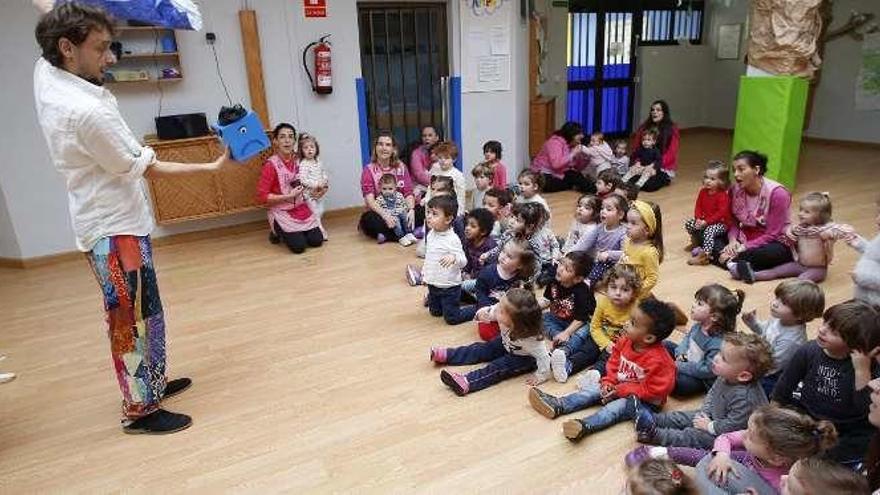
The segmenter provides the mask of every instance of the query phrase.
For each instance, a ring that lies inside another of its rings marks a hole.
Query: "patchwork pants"
[[[103,295],[112,359],[123,400],[122,407],[124,416],[129,419],[136,419],[156,411],[164,394],[166,383],[165,323],[152,256],[152,249],[149,236],[120,235],[102,238],[86,256]]]

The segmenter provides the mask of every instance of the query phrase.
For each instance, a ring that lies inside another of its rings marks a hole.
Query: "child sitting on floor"
[[[493,214],[495,221],[490,236],[497,242],[503,234],[509,227],[513,197],[512,193],[506,189],[502,189],[492,188],[486,192],[483,201],[483,207],[487,209]]]
[[[639,442],[649,444],[710,449],[718,435],[746,429],[750,415],[755,409],[769,403],[758,381],[770,367],[772,358],[769,346],[759,337],[752,334],[734,332],[725,334],[720,353],[715,356],[712,371],[718,376],[704,400],[702,407],[696,411],[677,411],[655,415],[645,408],[640,411],[635,422],[636,431]]]
[[[430,172],[431,176],[443,176],[452,178],[453,184],[453,192],[458,204],[458,215],[463,215],[466,210],[465,200],[466,198],[466,182],[463,173],[455,167],[455,161],[458,156],[458,149],[455,143],[448,141],[442,141],[432,148],[432,155],[436,157],[436,162],[432,166]],[[430,200],[432,196],[430,189],[426,198]]]
[[[506,167],[501,160],[502,156],[502,146],[499,141],[491,140],[483,144],[484,162],[491,172],[491,188],[506,189],[508,186],[507,171]]]
[[[543,188],[544,183],[544,179],[543,175],[528,169],[524,169],[518,176],[519,193],[516,197],[514,202],[519,204],[526,203],[537,203],[542,205],[546,209],[548,221],[552,216],[550,207],[546,200],[542,197],[540,193]]]
[[[484,208],[477,208],[467,213],[465,219],[464,238],[464,245],[467,261],[463,274],[465,278],[462,289],[468,292],[473,292],[474,281],[484,265],[480,258],[482,254],[494,248],[496,244],[489,234],[495,221],[491,212]]]
[[[563,432],[566,438],[573,442],[579,441],[586,436],[626,420],[633,419],[642,407],[659,409],[666,401],[674,386],[675,372],[671,358],[661,342],[670,335],[675,326],[675,313],[669,305],[655,299],[645,299],[633,310],[631,322],[626,325],[625,333],[614,346],[605,376],[600,380],[598,370],[589,370],[578,382],[579,391],[557,398],[535,387],[530,390],[529,396],[530,404],[541,414],[551,419],[596,405],[602,404],[601,410],[585,418],[568,420],[563,425]]]
[[[653,289],[659,278],[659,266],[664,257],[662,226],[662,220],[659,205],[647,201],[637,200],[632,202],[626,216],[626,236],[622,243],[623,255],[620,259],[620,263],[628,264],[634,266],[641,279],[642,284],[638,295],[639,299],[650,297]]]
[[[596,195],[601,202],[610,195],[615,193],[615,190],[623,187],[624,185],[620,177],[615,171],[609,169],[599,173],[596,182]]]
[[[522,285],[532,277],[535,264],[535,256],[526,241],[515,241],[506,244],[499,255],[497,263],[487,265],[482,270],[476,280],[475,289],[476,305],[462,308],[461,312],[470,311],[470,316],[465,319],[471,320],[478,310],[498,303],[505,293],[512,288]],[[498,335],[499,329],[497,322],[493,321],[478,322],[478,334],[485,341],[490,341]]]
[[[832,222],[832,206],[829,193],[811,192],[804,196],[799,203],[798,223],[789,225],[785,233],[785,242],[791,246],[795,260],[766,270],[754,271],[754,281],[762,281],[793,277],[818,283],[826,278],[828,266],[833,258],[833,244],[838,240],[851,241],[856,235],[854,229],[849,225]]]
[[[599,231],[599,226],[598,222],[601,203],[596,196],[586,194],[581,196],[578,200],[575,212],[568,235],[564,242],[561,254],[566,254],[573,251],[576,245],[581,245],[580,252],[585,252],[591,256],[595,256],[595,244]],[[584,239],[583,243],[580,239]]]
[[[700,288],[695,294],[695,300],[692,306],[690,317],[694,324],[678,345],[668,341],[664,342],[676,360],[676,384],[673,395],[680,396],[688,396],[706,392],[716,382],[716,376],[713,370],[713,362],[720,349],[725,334],[736,331],[736,318],[741,309],[745,294],[741,289],[734,292],[718,284],[709,284]]]
[[[527,241],[536,256],[535,278],[539,280],[551,269],[553,260],[559,257],[559,246],[557,238],[547,224],[547,210],[537,202],[519,203],[514,205],[509,229],[501,238],[494,249],[485,253],[481,257],[484,263],[496,260],[501,248],[508,242],[514,239]]]
[[[620,139],[615,142],[613,155],[610,162],[610,170],[614,171],[619,176],[623,176],[628,172],[630,160],[627,152],[628,150],[628,145],[626,140]],[[601,173],[602,169],[598,172]]]
[[[474,182],[474,188],[470,197],[468,207],[468,212],[483,206],[483,202],[486,192],[491,188],[492,174],[491,169],[484,163],[480,163],[473,168],[471,172]]]
[[[399,240],[399,244],[403,246],[409,246],[416,242],[416,239],[408,227],[407,215],[409,211],[409,206],[402,193],[397,190],[397,177],[392,174],[385,174],[380,177],[379,183],[380,187],[380,194],[375,197],[375,201],[378,207],[396,220],[393,230],[395,235]],[[385,243],[387,239],[384,234],[380,233],[376,237],[379,244]]]
[[[770,345],[773,355],[773,365],[766,376],[760,381],[768,397],[771,394],[781,372],[786,369],[792,357],[807,340],[806,323],[822,315],[825,303],[824,293],[818,285],[810,281],[790,280],[780,283],[774,290],[775,297],[770,306],[771,319],[764,321],[757,320],[755,309],[742,315],[742,320],[753,332],[763,337]]]
[[[792,465],[787,474],[781,477],[780,488],[780,495],[831,495],[836,494],[859,495],[868,495],[870,491],[867,479],[861,474],[841,465],[817,456],[812,456],[800,459]]]
[[[625,199],[617,195],[611,195],[602,201],[602,208],[600,212],[601,223],[594,246],[589,244],[590,238],[582,238],[571,251],[585,251],[589,253],[591,249],[595,249],[595,262],[593,268],[588,276],[588,282],[591,287],[595,287],[603,278],[606,271],[617,263],[622,255],[622,243],[626,233],[626,227],[621,224],[622,220],[627,216],[628,203]]]
[[[637,301],[636,297],[641,283],[639,276],[631,266],[625,265],[616,265],[607,272],[603,280],[596,289],[598,294],[596,308],[593,314],[590,325],[590,337],[586,342],[581,352],[570,355],[568,360],[573,361],[572,368],[581,368],[592,365],[603,376],[613,346],[623,332],[625,325],[629,322],[631,313]],[[584,361],[576,364],[577,359]]]
[[[709,265],[709,256],[713,251],[716,240],[726,241],[727,233],[732,220],[727,189],[730,185],[729,172],[725,163],[718,160],[710,160],[703,174],[703,184],[697,196],[694,212],[694,217],[685,221],[685,227],[690,240],[685,250],[691,253],[691,258],[686,262],[690,265]]]
[[[599,172],[610,168],[610,162],[613,156],[613,152],[609,144],[605,141],[603,133],[599,132],[593,132],[590,137],[589,146],[585,146],[585,152],[588,162],[582,173],[592,179],[596,177]]]
[[[484,363],[490,364],[464,374],[443,370],[440,375],[441,381],[459,396],[478,391],[507,379],[536,370],[525,382],[530,385],[537,385],[547,380],[550,375],[549,353],[543,335],[541,310],[533,293],[527,289],[513,288],[494,306],[479,310],[478,319],[485,321],[497,321],[501,330],[500,335],[489,342],[477,342],[467,346],[449,348],[431,347],[430,360],[436,364],[461,365]]]
[[[866,353],[853,353],[847,342],[853,342],[862,334],[864,321],[874,319],[877,311],[869,304],[859,301],[851,300],[830,307],[824,313],[816,340],[808,342],[799,348],[783,371],[772,393],[771,400],[775,403],[802,409],[815,419],[832,421],[839,432],[839,445],[827,453],[829,457],[848,466],[856,466],[862,461],[866,446],[876,430],[868,421],[868,416],[871,390],[867,383],[878,375],[878,367]],[[877,330],[872,324],[871,330]]]
[[[589,322],[597,305],[591,290],[583,282],[591,267],[593,261],[586,253],[572,252],[560,259],[556,271],[556,278],[547,285],[540,303],[546,311],[543,316],[544,328],[554,347],[551,357],[551,369],[556,381],[563,383],[567,380],[570,373],[577,372],[584,368],[573,369],[568,359],[569,354],[581,351],[589,337]]]
[[[657,174],[662,164],[662,156],[656,145],[659,133],[657,129],[653,128],[645,131],[642,135],[642,140],[639,147],[634,151],[632,159],[632,165],[627,172],[622,178],[623,182],[633,183],[640,188],[652,177]]]
[[[627,471],[627,480],[624,495],[699,495],[694,483],[690,477],[682,471],[680,467],[668,459],[648,459],[638,464],[630,467]]]

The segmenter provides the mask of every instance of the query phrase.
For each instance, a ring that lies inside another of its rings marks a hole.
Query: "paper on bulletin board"
[[[511,40],[512,20],[514,0],[460,0],[461,10],[460,23],[462,64],[462,93],[511,90]]]

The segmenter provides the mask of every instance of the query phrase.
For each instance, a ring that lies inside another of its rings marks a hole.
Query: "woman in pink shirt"
[[[430,155],[430,150],[439,140],[438,134],[433,126],[424,126],[421,131],[421,144],[413,150],[410,156],[409,167],[412,180],[414,184],[414,191],[417,196],[421,197],[430,186],[430,170],[433,164]]]
[[[656,128],[659,134],[656,145],[662,156],[661,167],[654,176],[647,180],[640,190],[647,192],[653,192],[669,185],[676,174],[680,135],[677,127],[672,120],[668,104],[663,100],[656,100],[651,105],[649,116],[639,127],[633,136],[630,149],[634,151],[641,145],[644,132],[652,128]]]
[[[413,193],[413,184],[406,166],[398,157],[398,147],[393,135],[387,132],[381,132],[375,140],[371,163],[363,168],[361,180],[361,188],[364,199],[366,210],[360,218],[359,227],[362,232],[370,237],[375,238],[381,233],[389,240],[395,241],[399,239],[394,232],[397,219],[389,214],[378,205],[375,199],[380,190],[379,181],[384,174],[392,174],[398,178],[398,190],[404,195],[408,208],[407,216],[408,232],[413,229],[415,221],[415,199]]]
[[[733,277],[749,283],[754,283],[754,272],[773,268],[793,260],[791,249],[783,242],[784,234],[789,222],[790,193],[784,186],[764,176],[767,169],[767,157],[755,151],[742,151],[735,156],[733,162],[733,170],[736,183],[730,190],[730,201],[733,224],[728,233],[728,242],[717,255],[717,261],[722,267],[727,268]]]
[[[588,163],[586,149],[581,143],[584,137],[584,131],[581,125],[575,122],[567,122],[554,133],[544,144],[539,152],[532,161],[530,169],[543,175],[545,180],[543,191],[548,193],[568,190],[573,188],[582,193],[596,193],[595,183],[581,172]]]
[[[296,135],[294,127],[286,122],[276,126],[272,133],[275,152],[264,164],[257,187],[257,199],[259,203],[268,207],[267,213],[270,229],[270,242],[276,244],[282,241],[295,255],[304,252],[307,247],[320,247],[324,240],[320,227],[318,217],[309,205],[304,195],[304,188],[299,178],[299,166],[294,149]]]

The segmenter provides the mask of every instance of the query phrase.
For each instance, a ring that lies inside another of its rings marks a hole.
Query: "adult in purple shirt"
[[[727,268],[735,279],[740,279],[748,283],[754,283],[754,272],[769,269],[793,261],[792,250],[783,243],[784,233],[789,223],[789,210],[791,202],[791,194],[784,186],[764,176],[767,169],[767,156],[755,151],[742,151],[733,158],[733,173],[736,182],[729,192],[733,224],[728,233],[728,242],[718,254],[717,259],[721,266]]]
[[[595,183],[591,179],[583,175],[582,171],[589,162],[582,141],[585,135],[580,123],[568,121],[543,144],[541,149],[532,161],[530,169],[543,175],[545,184],[542,191],[549,193],[568,190],[573,188],[582,193],[596,193]]]
[[[404,196],[408,206],[407,219],[409,230],[414,227],[415,219],[415,199],[413,193],[413,186],[409,172],[406,166],[398,157],[398,147],[393,135],[387,132],[381,132],[375,139],[371,163],[363,168],[361,180],[361,187],[366,209],[360,219],[360,230],[369,237],[376,238],[380,233],[390,240],[399,240],[394,232],[397,219],[380,208],[375,199],[380,190],[379,179],[385,174],[392,174],[398,178],[398,189]]]

